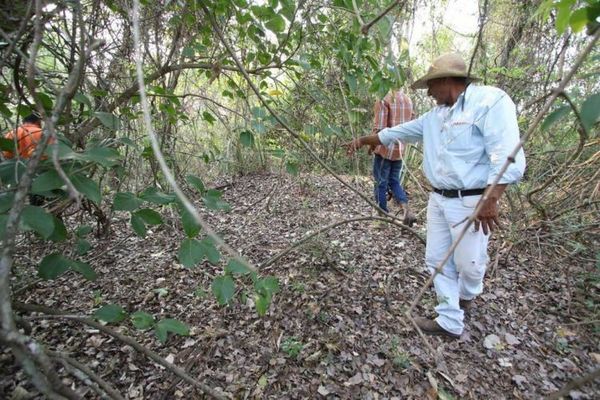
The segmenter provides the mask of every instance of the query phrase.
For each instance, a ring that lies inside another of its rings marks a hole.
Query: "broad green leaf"
[[[215,246],[212,240],[208,238],[201,240],[200,243],[205,251],[205,255],[209,262],[209,263],[214,264],[212,265],[217,264],[220,260],[220,252]]]
[[[82,160],[93,162],[102,166],[106,168],[109,168],[118,164],[121,157],[117,149],[106,147],[91,147],[79,156]]]
[[[580,114],[584,127],[589,131],[595,123],[599,121],[600,117],[600,92],[587,98],[582,105]]]
[[[200,178],[193,175],[187,175],[186,177],[186,181],[190,184],[201,194],[202,194],[206,191],[205,186],[201,179]]]
[[[54,231],[54,220],[53,215],[45,211],[44,208],[28,205],[23,209],[22,216],[22,220],[24,224],[42,236],[44,239],[48,239]]]
[[[282,32],[284,31],[286,26],[285,19],[281,16],[278,14],[274,14],[265,24],[266,27],[273,32],[278,33]]]
[[[153,187],[147,187],[143,192],[139,194],[139,198],[145,201],[160,205],[166,205],[171,203],[175,201],[176,197],[174,194],[167,194],[160,192],[157,188]]]
[[[104,126],[112,130],[116,130],[120,129],[121,125],[120,120],[116,116],[111,113],[103,112],[95,112],[94,114],[100,121]]]
[[[184,231],[189,238],[193,238],[197,236],[201,229],[201,227],[196,221],[192,215],[183,207],[180,212],[182,224]]]
[[[178,258],[181,264],[188,268],[192,268],[202,261],[205,255],[205,250],[203,245],[198,241],[194,239],[186,238],[181,244],[178,254]]]
[[[115,194],[113,202],[113,210],[118,211],[134,211],[142,205],[142,200],[136,197],[134,193],[128,192],[120,192]]]
[[[230,259],[227,266],[225,268],[225,272],[226,272],[233,275],[243,275],[248,274],[252,272],[246,265],[238,260],[234,259]]]
[[[189,336],[189,327],[185,324],[175,319],[163,319],[156,323],[165,329],[168,332],[184,336]]]
[[[289,161],[287,162],[286,163],[286,171],[292,175],[296,176],[298,173],[299,166],[297,162],[293,161]]]
[[[91,267],[88,263],[86,263],[78,261],[73,261],[71,265],[71,269],[74,271],[78,272],[82,275],[88,280],[90,281],[94,281],[98,278],[96,273]]]
[[[53,215],[52,214],[54,224],[54,228],[53,232],[48,239],[54,242],[61,242],[67,239],[68,235],[67,229],[66,228],[64,224],[60,219]]]
[[[154,325],[154,317],[150,314],[142,311],[138,311],[131,314],[130,317],[132,323],[136,329],[142,330],[146,330],[150,328]]]
[[[90,108],[92,108],[92,106],[91,102],[87,96],[85,94],[81,93],[77,93],[73,98],[73,100],[77,101],[78,103],[86,105]]]
[[[224,305],[229,303],[233,296],[235,291],[235,285],[232,279],[229,275],[223,275],[225,276],[220,276],[214,279],[211,286],[212,291],[215,297],[220,305]]]
[[[258,279],[255,283],[255,291],[260,294],[270,297],[271,296],[279,291],[279,286],[277,278],[270,276],[264,278]]]
[[[101,194],[100,189],[98,183],[91,179],[81,174],[80,174],[70,176],[71,181],[77,190],[84,195],[84,196],[98,205],[100,205],[101,201]]]
[[[121,306],[112,304],[108,304],[95,311],[93,315],[98,319],[106,322],[111,323],[119,322],[124,320],[127,315],[125,311]]]
[[[243,146],[248,147],[253,147],[254,145],[254,137],[252,133],[252,132],[245,130],[240,133],[240,142]]]
[[[588,17],[588,11],[585,7],[577,10],[572,13],[569,19],[569,24],[572,30],[576,33],[581,31],[585,27],[589,20]]]
[[[140,217],[145,223],[145,224],[152,225],[158,225],[163,223],[163,221],[161,215],[157,212],[153,210],[148,208],[144,208],[134,212],[135,215]]]
[[[204,111],[202,115],[203,119],[209,123],[211,125],[213,125],[216,120],[216,119],[210,112],[206,111]]]
[[[75,232],[76,236],[77,236],[80,238],[82,238],[86,236],[93,231],[93,228],[91,226],[87,225],[82,225],[77,228]]]
[[[557,13],[555,24],[557,30],[559,34],[563,34],[569,24],[570,10],[573,2],[564,0],[556,5]]]
[[[47,280],[54,279],[61,275],[65,272],[71,267],[73,262],[65,257],[58,253],[53,253],[43,258],[38,267],[38,275],[43,279]]]
[[[144,221],[144,219],[136,214],[132,214],[130,222],[131,222],[132,228],[137,235],[143,238],[145,237],[147,232],[146,227]]]
[[[268,310],[269,307],[271,302],[271,296],[257,295],[255,297],[255,307],[259,316],[264,316]]]
[[[568,115],[572,110],[570,106],[562,106],[551,113],[546,117],[541,126],[541,131],[545,131],[561,119]]]
[[[189,335],[189,328],[184,324],[176,320],[170,319],[160,320],[154,327],[155,334],[161,343],[165,343],[168,337],[168,332],[170,332],[185,336]]]
[[[0,163],[0,181],[4,185],[16,185],[20,180],[26,169],[26,164],[22,160],[12,159]]]
[[[6,192],[8,193],[4,193],[0,194],[0,214],[4,213],[11,209],[14,199],[14,192]]]
[[[63,180],[60,177],[56,170],[50,170],[43,173],[36,177],[32,184],[31,191],[33,193],[42,193],[61,188],[64,184]]]
[[[83,255],[87,253],[92,247],[89,241],[88,241],[84,239],[78,238],[76,242],[76,250],[79,255]]]
[[[211,189],[205,192],[203,198],[202,198],[207,208],[215,210],[222,210],[226,211],[230,210],[229,204],[221,199],[222,194],[219,190]]]
[[[347,74],[346,77],[346,81],[347,81],[350,93],[355,93],[357,89],[357,80],[355,76],[351,74]]]
[[[5,151],[12,152],[10,153],[15,153],[15,142],[13,139],[9,139],[2,137],[0,137],[0,150]]]

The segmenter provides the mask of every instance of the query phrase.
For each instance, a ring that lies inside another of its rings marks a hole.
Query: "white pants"
[[[472,225],[460,242],[438,275],[434,278],[434,285],[438,300],[438,304],[435,309],[438,314],[436,321],[443,329],[455,334],[462,334],[464,326],[463,322],[464,316],[459,306],[459,299],[471,300],[481,293],[483,289],[483,280],[488,260],[487,251],[488,235],[484,235],[481,228],[477,233]],[[481,195],[467,196],[460,198],[448,198],[436,193],[430,193],[427,211],[427,228],[426,265],[433,274],[433,272],[462,230],[467,221],[457,224],[472,214]]]

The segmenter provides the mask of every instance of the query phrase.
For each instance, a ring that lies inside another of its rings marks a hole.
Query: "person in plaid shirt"
[[[414,216],[410,211],[408,205],[408,197],[400,182],[400,174],[402,167],[402,155],[404,147],[400,141],[396,141],[389,146],[379,145],[369,152],[374,154],[373,171],[375,182],[374,194],[376,201],[383,211],[389,212],[387,204],[387,194],[389,188],[395,201],[403,208],[404,224],[411,225],[415,222]],[[376,134],[384,128],[392,127],[412,120],[414,116],[411,99],[398,89],[387,94],[383,100],[376,101],[374,108],[374,120],[371,134]]]

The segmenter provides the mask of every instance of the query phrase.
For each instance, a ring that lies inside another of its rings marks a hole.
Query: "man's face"
[[[451,105],[451,99],[450,86],[447,78],[439,78],[433,79],[427,81],[428,92],[426,93],[430,96],[433,97],[438,105]]]

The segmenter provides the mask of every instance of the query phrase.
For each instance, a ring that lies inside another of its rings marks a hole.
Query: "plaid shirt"
[[[386,95],[383,100],[377,101],[374,106],[374,118],[372,134],[376,134],[381,130],[388,127],[392,127],[410,121],[414,116],[412,108],[412,103],[409,97],[405,95],[402,91],[394,91]],[[384,158],[394,161],[398,160],[402,158],[403,144],[398,141],[389,147],[381,145],[377,146],[374,152]]]

